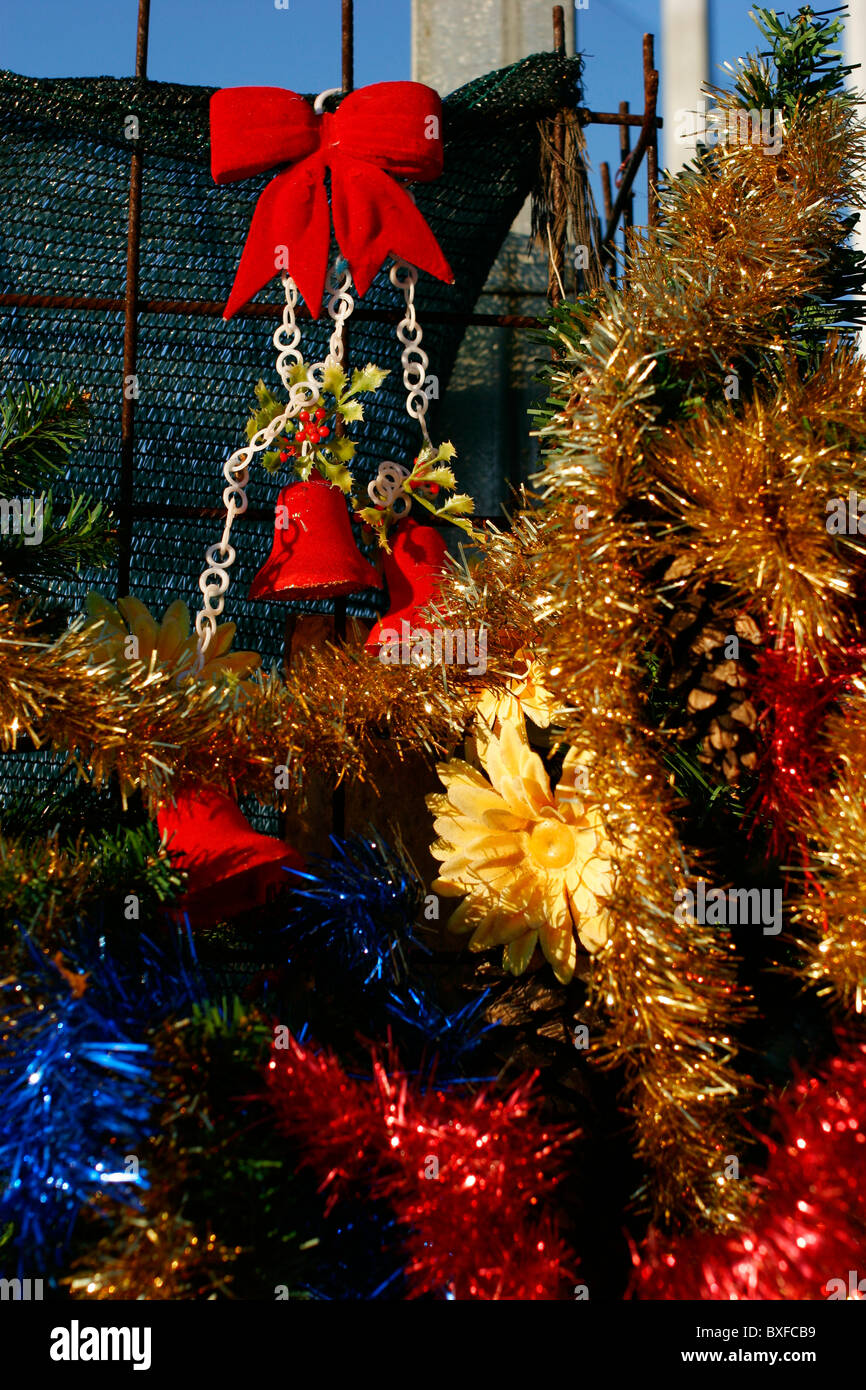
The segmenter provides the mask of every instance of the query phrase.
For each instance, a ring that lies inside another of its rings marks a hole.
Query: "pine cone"
[[[585,1063],[589,1038],[599,1030],[599,1021],[586,1004],[586,979],[589,969],[589,957],[580,957],[575,977],[567,987],[557,983],[539,955],[525,974],[516,979],[503,970],[496,955],[467,958],[464,966],[463,987],[472,992],[485,988],[492,991],[483,1015],[488,1022],[499,1025],[489,1037],[500,1061],[521,1072],[538,1071],[541,1076],[540,1084],[555,1112],[567,1113],[577,1095],[589,1097],[590,1087]]]
[[[720,781],[739,783],[744,771],[753,772],[758,756],[757,710],[747,694],[762,644],[760,627],[752,616],[735,605],[729,592],[710,588],[683,592],[666,627],[671,649],[659,675],[675,702],[671,717],[679,722],[679,732],[684,741],[698,740],[698,759]],[[688,556],[671,564],[664,579],[675,580],[687,575]],[[733,655],[731,638],[737,638]]]

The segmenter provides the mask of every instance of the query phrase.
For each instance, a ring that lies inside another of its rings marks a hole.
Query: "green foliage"
[[[82,444],[87,430],[89,397],[68,384],[52,385],[42,383],[4,392],[0,402],[0,577],[35,591],[44,602],[50,582],[73,579],[84,568],[104,569],[115,552],[115,522],[105,502],[79,494],[64,502],[65,514],[56,513],[53,492],[43,489],[47,476],[61,474],[71,453]]]
[[[41,504],[41,539],[34,541],[32,524],[14,528],[10,519],[8,534],[0,534],[0,568],[5,576],[23,586],[40,589],[47,582],[74,578],[84,567],[104,569],[115,553],[116,521],[105,503],[78,494],[67,503],[65,516],[57,518],[51,490],[38,497],[27,499],[31,518],[35,515],[35,508]]]
[[[741,810],[735,793],[729,785],[716,783],[708,777],[706,769],[697,757],[699,740],[695,739],[690,745],[672,737],[662,751],[662,761],[671,779],[671,785],[688,806],[690,825],[700,827],[706,824],[719,813],[741,815]],[[657,653],[647,649],[643,654],[647,675],[646,686],[648,709],[652,723],[660,729],[670,731],[680,725],[683,715],[681,703],[666,690],[660,676],[661,661]]]
[[[248,442],[262,429],[284,411],[285,407],[266,386],[261,378],[254,389],[258,407],[253,413],[247,423],[245,431]]]
[[[404,490],[424,508],[433,514],[445,518],[473,536],[473,526],[464,518],[474,511],[474,500],[467,494],[456,494],[441,502],[436,501],[440,489],[451,491],[456,488],[456,478],[449,462],[456,456],[456,450],[449,440],[435,448],[431,445],[423,446],[414,462],[412,470],[403,483]],[[391,506],[367,506],[357,512],[358,517],[376,532],[379,544],[383,549],[390,550],[387,539],[389,530],[397,521],[398,515]]]
[[[19,935],[11,930],[17,922],[43,944],[49,945],[55,927],[87,917],[98,923],[109,914],[122,920],[125,896],[133,892],[139,900],[139,918],[130,925],[133,930],[177,896],[183,887],[184,877],[172,867],[162,847],[156,826],[148,822],[140,826],[117,826],[94,833],[49,833],[43,839],[20,833],[0,837],[0,920],[10,932],[7,943],[11,946]],[[6,824],[13,820],[10,809],[3,813]]]
[[[214,1229],[223,1243],[243,1250],[232,1266],[232,1293],[236,1297],[273,1299],[276,1285],[287,1285],[293,1294],[311,1270],[309,1250],[317,1241],[302,1241],[296,1231],[302,1221],[309,1223],[309,1183],[300,1182],[287,1160],[287,1141],[276,1132],[262,1080],[274,1033],[271,1021],[234,995],[193,1007],[188,1018],[167,1023],[156,1041],[156,1053],[165,1070],[164,1093],[166,1100],[150,1167],[162,1180],[169,1176],[177,1206],[198,1226]]]
[[[779,108],[789,120],[798,108],[803,109],[836,95],[851,101],[843,92],[854,67],[842,63],[842,53],[837,46],[845,26],[838,10],[816,11],[805,4],[792,16],[758,5],[750,15],[769,44],[769,48],[752,57],[741,61],[738,70],[726,63],[724,67],[735,77],[734,87],[744,106],[765,109]]]
[[[72,839],[80,833],[99,834],[115,827],[122,821],[127,824],[140,824],[148,820],[142,806],[133,799],[133,808],[124,816],[118,791],[113,783],[96,790],[90,783],[77,780],[73,771],[63,768],[52,774],[42,787],[26,781],[0,804],[0,835],[31,839],[60,834]]]
[[[68,384],[54,385],[26,384],[18,391],[7,389],[0,398],[0,495],[40,488],[47,473],[61,472],[70,453],[81,445],[87,431],[89,397]]]
[[[388,372],[371,364],[353,370],[350,380],[340,363],[329,361],[321,372],[319,400],[310,403],[309,410],[320,409],[326,413],[322,424],[327,426],[326,442],[316,443],[295,439],[304,422],[295,417],[285,420],[280,434],[275,437],[275,447],[260,455],[263,468],[274,475],[285,464],[291,466],[299,480],[306,481],[315,467],[326,480],[346,494],[350,493],[353,483],[352,474],[347,466],[355,452],[355,443],[339,430],[340,425],[361,421],[364,417],[363,406],[357,396],[378,390]],[[246,426],[247,440],[285,414],[288,406],[276,398],[262,380],[254,388],[258,404]],[[291,367],[289,377],[292,385],[310,381],[308,365],[300,360]]]
[[[740,62],[737,68],[723,65],[734,78],[734,91],[744,107],[781,110],[789,127],[797,113],[833,99],[841,109],[854,109],[854,92],[845,90],[855,66],[844,63],[841,47],[844,7],[818,11],[805,4],[793,15],[759,6],[750,14],[770,47]],[[812,367],[830,331],[859,327],[864,320],[863,311],[851,298],[862,295],[866,278],[866,257],[846,242],[858,219],[854,213],[843,219],[843,234],[837,245],[829,248],[824,293],[806,303],[792,333],[806,370]]]

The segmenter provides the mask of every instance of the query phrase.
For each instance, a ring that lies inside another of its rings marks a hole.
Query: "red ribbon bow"
[[[336,113],[317,115],[301,95],[281,88],[245,87],[216,91],[210,102],[212,176],[217,184],[245,179],[281,164],[289,164],[266,186],[258,200],[224,317],[234,315],[280,269],[280,249],[288,248],[288,269],[315,319],[322,302],[330,239],[330,225],[324,175],[327,167],[331,172],[331,204],[337,241],[349,265],[358,294],[362,297],[388,254],[395,254],[449,283],[454,277],[428,224],[395,177],[427,182],[442,174],[441,99],[431,88],[415,82],[386,82],[348,93]]]

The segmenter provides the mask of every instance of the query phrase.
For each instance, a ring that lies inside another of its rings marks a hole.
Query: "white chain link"
[[[278,352],[277,369],[289,399],[284,410],[251,438],[247,445],[234,452],[224,465],[223,473],[229,485],[223,492],[226,517],[221,541],[205,550],[206,565],[198,583],[205,602],[196,618],[195,627],[198,638],[197,670],[202,668],[207,648],[216,632],[217,621],[224,611],[224,598],[229,586],[229,570],[236,558],[236,551],[229,541],[234,518],[247,510],[246,488],[249,480],[248,464],[252,455],[267,449],[284,430],[288,422],[320,399],[322,375],[327,364],[342,361],[344,324],[354,308],[354,298],[347,292],[352,280],[346,272],[338,286],[332,272],[328,275],[329,311],[335,327],[330,339],[328,359],[308,367],[309,381],[291,383],[290,370],[304,359],[299,349],[300,331],[295,318],[298,290],[288,273],[283,271],[282,279],[286,300],[281,323],[271,339]]]
[[[327,310],[334,324],[334,328],[329,341],[329,361],[342,364],[344,353],[344,325],[354,309],[354,298],[348,292],[352,283],[350,273],[346,269],[338,284],[334,267],[329,272],[326,282],[326,290],[328,294]]]
[[[403,381],[407,392],[406,409],[408,414],[419,422],[426,443],[432,446],[426,421],[429,399],[423,388],[427,378],[429,360],[421,345],[423,334],[415,312],[415,288],[418,278],[418,269],[401,259],[396,259],[389,272],[391,283],[403,292],[407,311],[395,330],[403,349],[400,362],[403,368]]]
[[[291,390],[289,371],[302,360],[302,354],[298,349],[301,333],[295,318],[295,309],[298,299],[298,290],[288,273],[284,271],[282,275],[282,281],[286,297],[281,324],[274,333],[272,341],[278,352],[276,366],[282,382],[286,390]]]
[[[229,570],[236,558],[236,551],[229,541],[234,518],[247,510],[246,488],[249,480],[248,462],[251,456],[268,448],[284,429],[287,423],[304,409],[319,402],[324,369],[328,364],[341,364],[344,356],[344,325],[354,309],[354,300],[349,291],[351,277],[347,269],[337,283],[336,266],[329,268],[326,284],[328,295],[327,309],[334,325],[325,362],[311,364],[307,370],[308,381],[291,383],[291,370],[304,360],[299,345],[301,334],[295,316],[299,291],[287,271],[281,276],[286,298],[281,323],[271,339],[277,351],[277,370],[289,400],[283,412],[255,434],[245,447],[235,451],[225,463],[223,473],[229,485],[223,492],[226,517],[221,541],[205,550],[206,566],[198,582],[205,602],[196,618],[195,627],[198,638],[197,669],[203,667],[206,650],[216,631],[217,621],[224,609],[224,598],[229,586]],[[324,99],[342,89],[335,88],[319,93],[314,104],[315,114],[322,115]]]
[[[372,502],[378,507],[390,507],[396,517],[402,517],[410,511],[412,499],[404,487],[406,478],[410,477],[410,470],[395,462],[388,460],[380,464],[377,477],[368,484],[367,491]]]

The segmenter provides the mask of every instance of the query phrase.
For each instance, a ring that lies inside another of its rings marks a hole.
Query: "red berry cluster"
[[[416,488],[425,488],[430,492],[431,496],[436,497],[440,489],[438,484],[434,483],[426,483],[422,480],[414,480],[409,478],[404,485],[407,490],[411,492]],[[418,464],[420,460],[417,456],[413,461],[414,466]]]
[[[318,445],[330,436],[330,429],[324,422],[326,418],[326,411],[320,405],[312,412],[305,410],[300,411],[298,416],[299,424],[295,431],[292,444],[286,441],[286,449],[280,453],[280,462],[284,463],[291,457],[295,457],[298,451],[296,445],[308,442],[314,446]]]
[[[299,420],[300,424],[295,433],[296,442],[309,442],[316,445],[329,436],[331,430],[323,423],[326,417],[326,411],[321,407],[317,407],[314,412],[303,410],[299,413]]]
[[[437,496],[440,489],[438,484],[434,483],[426,483],[422,481],[408,479],[404,485],[410,492],[417,488],[423,488],[428,490],[433,497]]]

